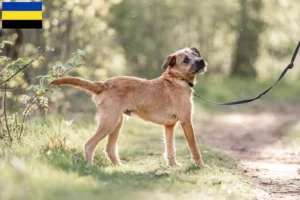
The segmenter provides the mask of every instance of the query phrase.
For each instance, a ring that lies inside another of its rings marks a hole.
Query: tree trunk
[[[240,22],[238,26],[238,38],[236,43],[235,58],[233,59],[233,63],[232,76],[249,77],[254,77],[257,75],[255,69],[253,65],[258,55],[259,41],[259,35],[263,32],[263,28],[264,22],[260,19],[260,15],[262,8],[262,0],[240,0],[241,7],[240,16]]]

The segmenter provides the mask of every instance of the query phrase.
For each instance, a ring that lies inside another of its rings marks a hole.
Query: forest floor
[[[238,167],[240,171],[244,176],[246,182],[253,186],[254,190],[254,196],[258,199],[286,199],[293,200],[300,199],[300,107],[299,105],[276,109],[262,109],[257,112],[248,113],[240,112],[232,112],[231,114],[217,115],[210,117],[198,124],[197,128],[203,139],[205,144],[218,151],[226,154],[239,162]]]

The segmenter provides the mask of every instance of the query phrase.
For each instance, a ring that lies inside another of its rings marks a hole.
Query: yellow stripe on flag
[[[2,20],[42,20],[42,12],[40,11],[2,11]]]

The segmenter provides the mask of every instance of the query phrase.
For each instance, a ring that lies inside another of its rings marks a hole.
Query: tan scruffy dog
[[[93,136],[86,142],[84,147],[85,153],[85,160],[92,165],[94,152],[98,143],[108,135],[108,142],[106,147],[106,151],[111,161],[114,165],[121,165],[117,150],[117,139],[121,128],[123,124],[123,114],[137,116],[145,120],[158,124],[164,125],[165,147],[167,162],[168,165],[178,165],[175,154],[174,139],[174,128],[179,121],[184,133],[189,147],[196,165],[203,165],[202,157],[196,142],[192,121],[193,104],[192,99],[192,91],[191,87],[195,84],[197,74],[205,72],[207,63],[201,57],[199,51],[195,48],[186,48],[176,52],[168,57],[162,66],[165,71],[160,77],[152,80],[148,80],[131,77],[120,76],[111,78],[105,81],[95,82],[74,77],[65,77],[54,80],[51,85],[70,85],[85,90],[94,95],[94,100],[98,109],[99,126]]]

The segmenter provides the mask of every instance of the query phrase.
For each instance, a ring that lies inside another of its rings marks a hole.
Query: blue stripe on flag
[[[2,2],[2,10],[5,11],[42,11],[42,2]]]

